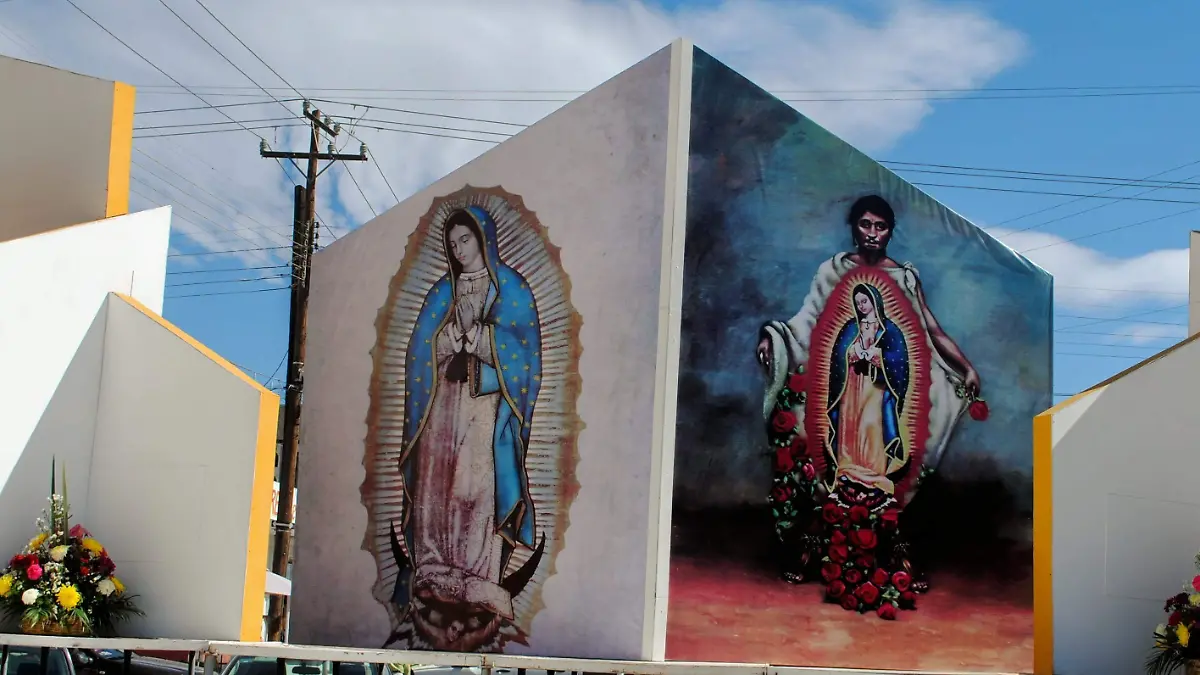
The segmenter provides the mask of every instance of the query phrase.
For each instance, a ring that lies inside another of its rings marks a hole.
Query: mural
[[[569,303],[569,282],[541,225],[518,197],[502,190],[469,188],[435,200],[413,235],[379,319],[366,460],[368,475],[363,492],[370,519],[366,548],[374,554],[379,572],[373,595],[388,608],[394,626],[386,647],[448,651],[500,651],[510,641],[528,645],[530,623],[539,606],[539,593],[560,548],[574,481],[579,316]]]
[[[695,54],[667,650],[668,659],[755,662],[869,669],[1027,671],[1032,667],[1032,417],[1051,404],[1051,278],[1043,272],[909,184],[698,50]],[[882,632],[862,622],[900,619]],[[855,639],[871,629],[871,642]]]

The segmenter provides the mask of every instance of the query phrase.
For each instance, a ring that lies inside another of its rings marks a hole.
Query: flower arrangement
[[[1200,643],[1194,634],[1200,629],[1200,574],[1196,574],[1181,592],[1169,598],[1165,603],[1164,610],[1168,615],[1166,623],[1158,625],[1154,632],[1154,645],[1146,664],[1146,672],[1150,675],[1166,675],[1177,668],[1200,662]],[[1193,559],[1196,570],[1200,573],[1200,553]],[[1188,673],[1195,671],[1189,667]]]
[[[10,620],[18,620],[26,633],[85,635],[112,632],[117,622],[133,615],[142,615],[120,579],[115,576],[115,566],[104,547],[81,525],[70,526],[70,514],[64,470],[62,495],[54,489],[53,468],[49,509],[37,521],[39,532],[0,574],[0,608]]]
[[[785,557],[785,578],[798,583],[818,573],[825,585],[825,598],[851,611],[873,612],[886,621],[896,619],[898,611],[916,609],[917,595],[927,587],[917,580],[908,556],[908,547],[900,535],[901,507],[891,495],[849,490],[831,490],[826,481],[829,465],[822,448],[809,448],[798,431],[800,422],[796,410],[804,408],[808,381],[803,366],[789,376],[778,396],[767,430],[774,467],[770,501],[777,536]],[[986,402],[963,388],[959,395],[968,402],[967,412],[975,421],[984,421],[990,416]],[[924,480],[931,472],[930,467],[922,467],[917,480]]]

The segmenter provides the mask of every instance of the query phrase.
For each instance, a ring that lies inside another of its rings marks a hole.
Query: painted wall
[[[914,670],[1025,671],[1032,663],[1032,441],[1029,420],[1051,402],[1051,278],[1044,272],[911,185],[697,49],[692,75],[690,153],[675,454],[672,563],[667,657],[686,660],[757,661],[795,665]],[[884,626],[876,623],[915,603],[924,607]],[[867,642],[856,639],[865,630],[881,638]],[[857,505],[852,526],[843,519]]]
[[[261,632],[261,606],[265,586],[278,397],[138,302],[119,296],[108,296],[106,326],[85,523],[107,547],[126,585],[141,596],[141,607],[148,616],[131,622],[125,632],[132,635],[195,639],[258,640]],[[220,533],[214,545],[205,544],[202,533]]]
[[[87,476],[99,383],[105,317],[99,312],[109,292],[126,292],[156,311],[161,311],[170,225],[170,208],[160,208],[0,243],[0,346],[0,368],[6,384],[0,390],[0,510],[9,515],[0,525],[0,550],[15,550],[28,541],[30,529],[46,502],[52,452],[66,462],[70,475]],[[87,480],[71,479],[80,508],[86,504]]]
[[[667,172],[671,52],[664,49],[316,254],[310,307],[300,474],[301,491],[292,617],[293,641],[366,647],[421,645],[436,640],[471,647],[428,630],[473,597],[482,611],[461,618],[469,633],[493,619],[496,579],[519,568],[532,552],[523,544],[501,570],[484,553],[474,581],[454,586],[461,561],[451,560],[438,588],[453,606],[436,617],[424,613],[418,631],[406,630],[404,609],[429,610],[432,604],[395,603],[397,556],[391,547],[391,523],[404,538],[400,453],[406,442],[405,405],[441,406],[432,392],[420,401],[405,396],[427,382],[406,365],[430,337],[411,337],[424,316],[431,322],[449,295],[429,294],[450,266],[442,237],[449,210],[475,203],[497,221],[499,260],[521,277],[493,271],[479,284],[528,283],[534,298],[509,308],[516,295],[502,290],[493,309],[518,312],[532,333],[515,336],[512,350],[502,349],[506,315],[490,314],[494,353],[522,364],[504,374],[542,372],[544,385],[514,383],[494,409],[519,409],[530,433],[526,483],[536,516],[532,536],[548,542],[534,576],[514,600],[514,617],[504,626],[507,652],[586,657],[637,658],[649,655],[654,565],[647,562],[658,539],[653,454],[664,209]],[[431,480],[459,480],[464,494],[480,495],[503,482],[493,476],[514,469],[487,460],[511,451],[507,440],[479,441],[459,448],[477,458],[479,469],[443,470],[412,478],[411,493],[432,494]],[[449,501],[413,513],[415,527],[442,527],[451,522]],[[416,443],[418,462],[444,445]],[[534,353],[523,340],[543,340],[545,354]],[[498,539],[483,537],[478,550],[490,551]],[[526,387],[540,391],[532,402],[521,400]],[[413,556],[436,548],[413,542]],[[453,544],[471,537],[443,537]],[[525,424],[505,428],[523,434]],[[477,422],[491,413],[471,413]]]
[[[1149,362],[1144,363],[1097,390],[1058,405],[1037,421],[1049,417],[1053,488],[1052,564],[1053,670],[1040,658],[1038,672],[1067,675],[1139,672],[1152,646],[1154,626],[1165,623],[1164,601],[1182,590],[1195,574],[1194,561],[1200,539],[1200,500],[1196,497],[1192,478],[1200,469],[1200,458],[1190,449],[1195,417],[1190,401],[1190,373],[1200,372],[1200,343],[1192,340]]]
[[[4,91],[6,104],[0,111],[0,125],[23,130],[7,139],[0,161],[0,212],[5,215],[0,227],[0,242],[74,224],[127,213],[133,125],[134,89],[128,85],[85,76],[0,55],[0,91]]]

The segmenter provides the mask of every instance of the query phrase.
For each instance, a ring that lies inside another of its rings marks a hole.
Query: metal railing
[[[133,651],[188,653],[187,674],[196,675],[196,667],[202,667],[204,675],[216,675],[219,661],[240,657],[276,660],[282,673],[285,661],[328,662],[332,664],[332,674],[337,675],[341,663],[389,665],[434,666],[478,670],[481,675],[531,675],[536,672],[551,675],[583,675],[595,673],[610,675],[906,675],[904,671],[778,666],[766,664],[664,661],[635,661],[491,654],[364,649],[271,643],[124,638],[77,638],[0,634],[0,674],[4,674],[10,647],[41,648],[40,675],[47,675],[49,651],[55,649],[118,650],[124,654],[123,675],[129,675]],[[965,675],[961,673],[922,671],[920,675]]]

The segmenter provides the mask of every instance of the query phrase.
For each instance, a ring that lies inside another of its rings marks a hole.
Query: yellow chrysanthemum
[[[1190,636],[1188,628],[1185,625],[1181,624],[1176,627],[1176,633],[1179,643],[1183,647],[1187,647],[1189,642]]]
[[[82,599],[81,595],[74,585],[68,585],[61,588],[58,592],[56,597],[60,606],[65,609],[70,610],[75,608]]]
[[[123,594],[127,588],[125,586],[116,576],[109,577],[114,584],[117,594]]]
[[[93,554],[99,554],[104,551],[104,548],[96,539],[88,537],[83,539],[81,543],[82,547]]]
[[[41,533],[35,537],[29,542],[28,546],[31,551],[41,546],[46,540],[48,536],[46,533]]]
[[[6,597],[12,590],[14,579],[11,575],[0,576],[0,597]]]

